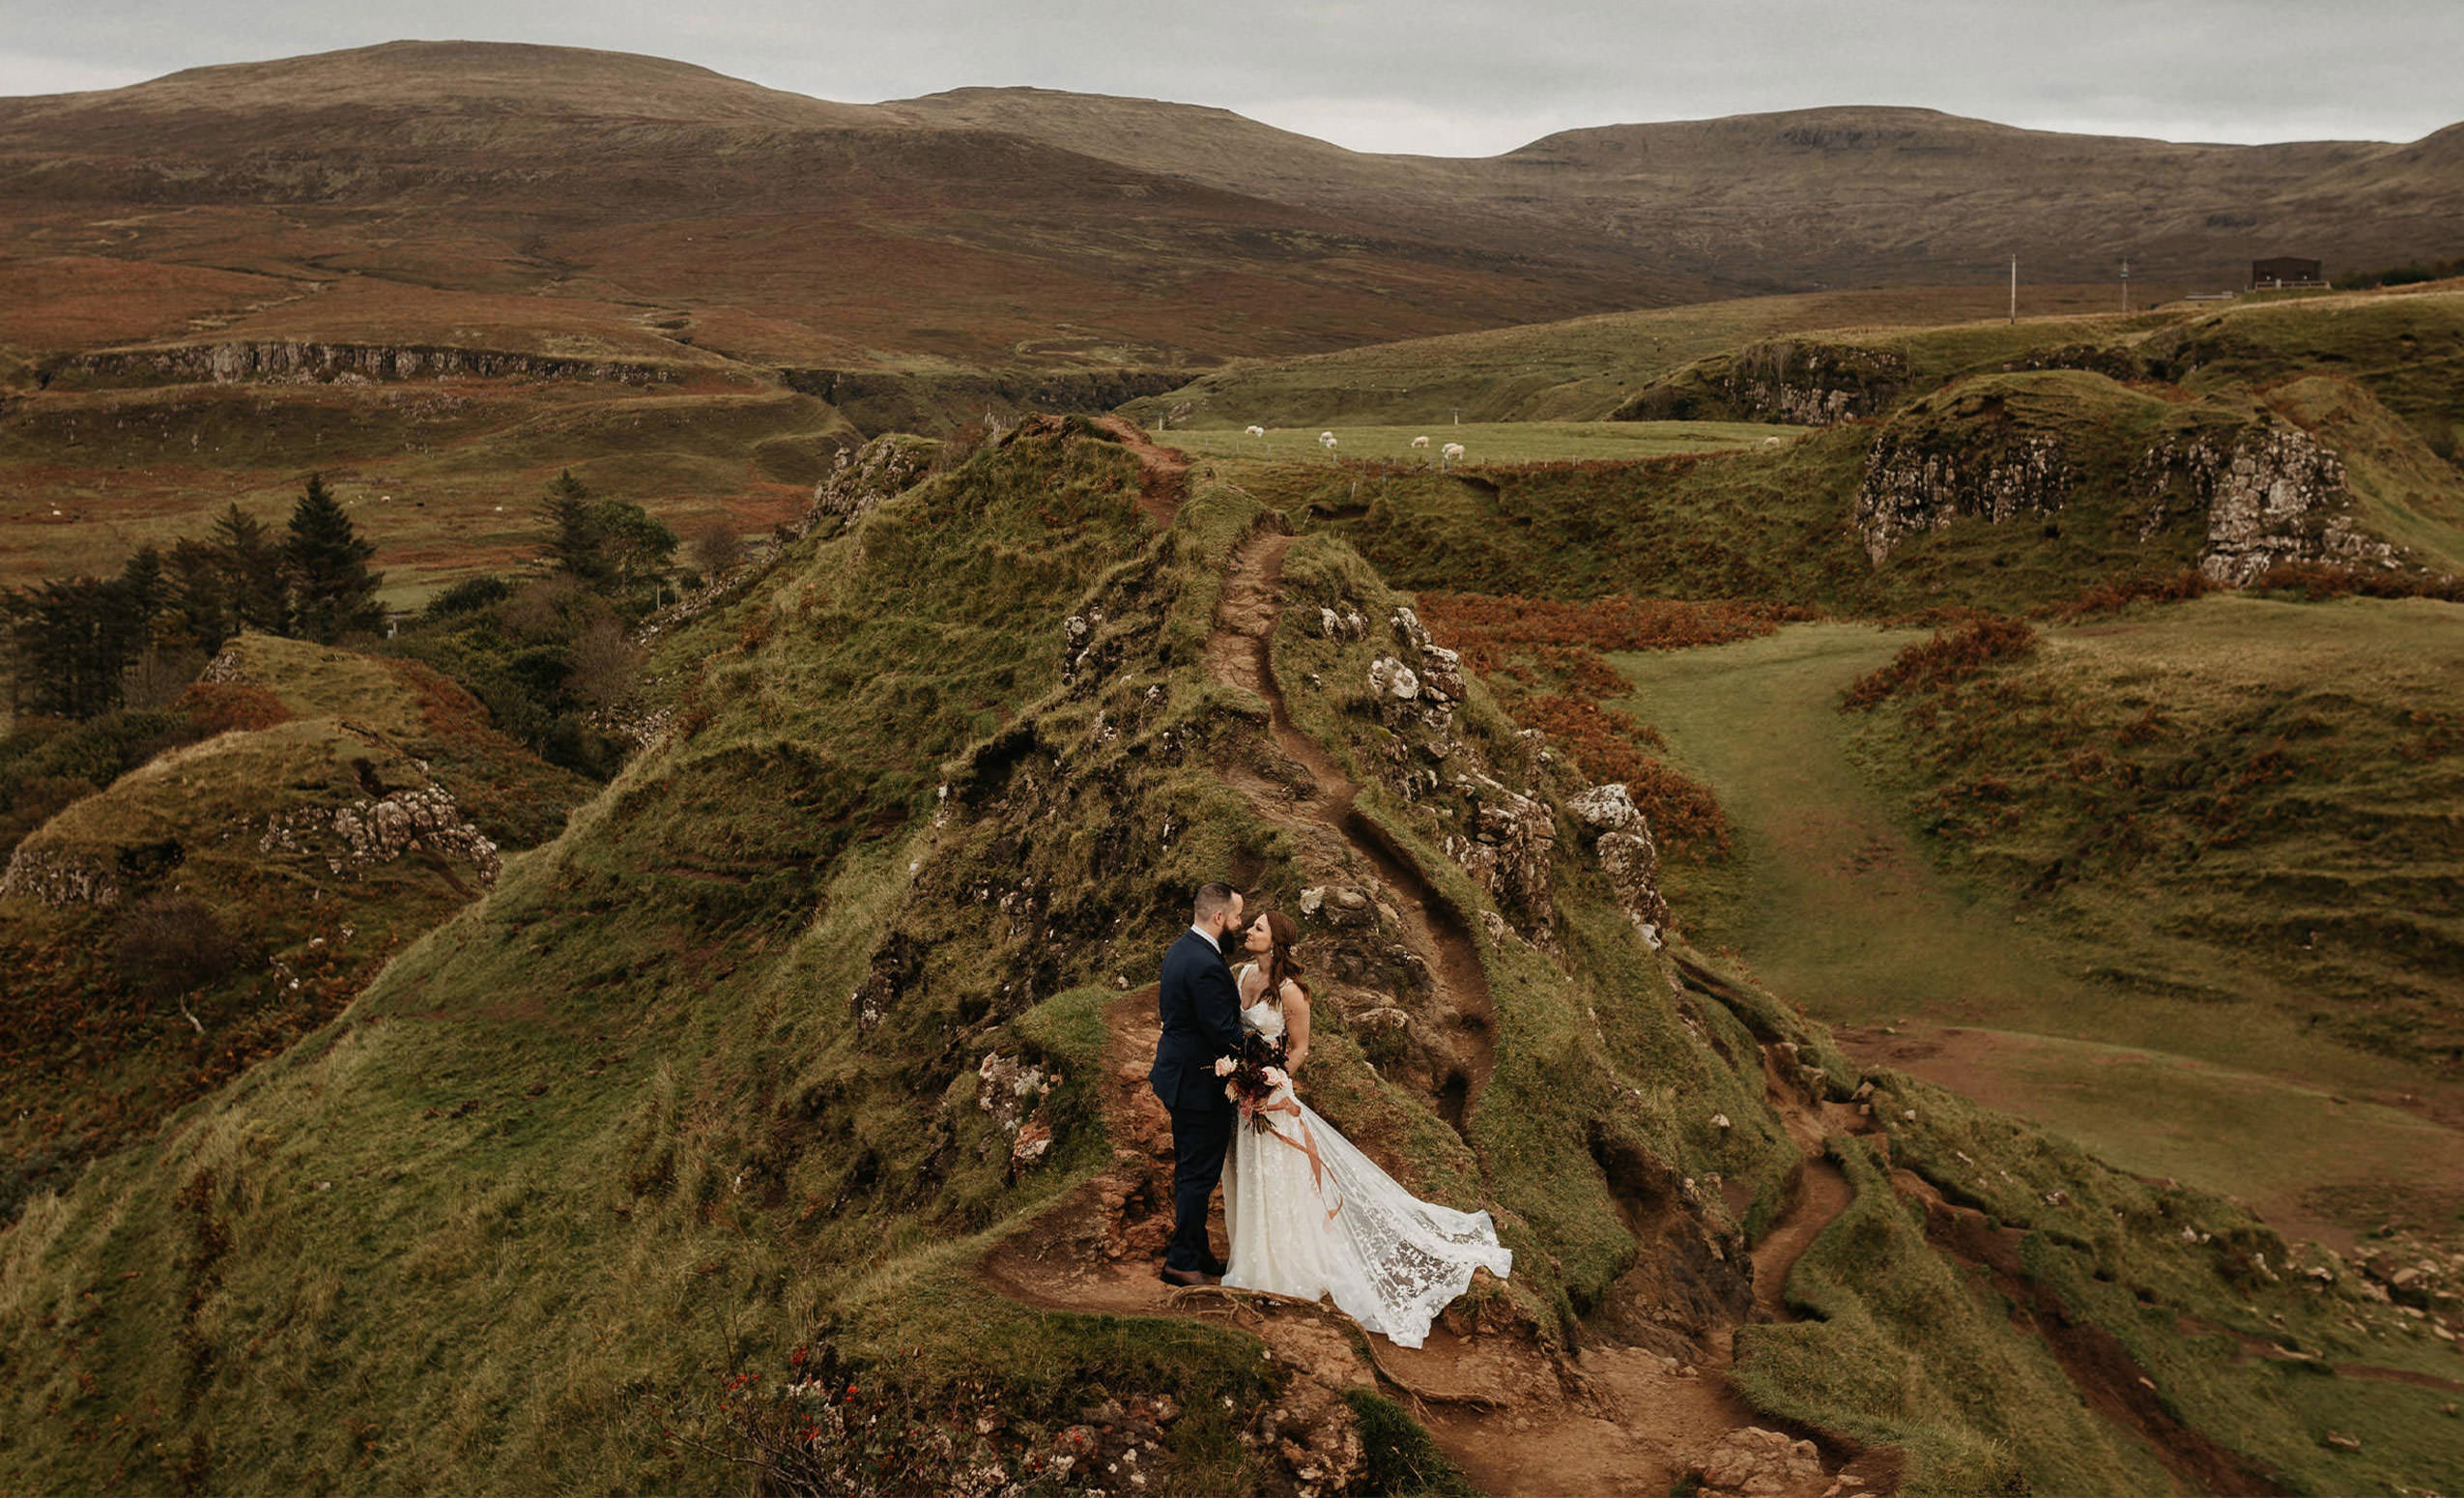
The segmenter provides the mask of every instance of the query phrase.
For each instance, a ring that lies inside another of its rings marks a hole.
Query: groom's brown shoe
[[[1160,1277],[1164,1282],[1181,1287],[1199,1287],[1211,1282],[1210,1277],[1202,1270],[1186,1270],[1164,1267],[1160,1271]]]

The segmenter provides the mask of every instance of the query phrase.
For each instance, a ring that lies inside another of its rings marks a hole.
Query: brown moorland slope
[[[2321,142],[2245,147],[2066,135],[1905,108],[1835,108],[1567,131],[1482,160],[1361,154],[1200,106],[1029,89],[969,89],[873,106],[825,102],[656,58],[538,45],[407,42],[308,57],[194,70],[126,89],[0,101],[0,263],[81,257],[269,274],[304,286],[353,273],[437,290],[593,297],[634,304],[645,325],[737,356],[787,363],[1196,363],[1233,355],[1279,354],[1756,290],[1984,281],[2017,249],[2032,280],[2103,280],[2126,253],[2158,290],[2227,283],[2254,254],[2302,251],[2342,267],[2398,261],[2450,245],[2464,217],[2456,130],[2409,144]],[[95,329],[46,324],[43,299],[15,308],[0,341],[40,349],[80,346]],[[167,314],[153,335],[188,331]]]

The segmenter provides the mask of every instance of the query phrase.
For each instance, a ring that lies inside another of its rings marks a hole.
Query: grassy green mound
[[[2090,371],[2049,370],[1976,375],[1903,403],[1881,421],[1812,431],[1782,446],[1622,464],[1555,464],[1435,474],[1354,474],[1326,466],[1245,464],[1226,470],[1247,488],[1343,535],[1400,584],[1450,591],[1561,597],[1747,598],[1885,618],[1952,606],[2020,613],[2054,607],[2113,577],[2179,572],[2216,550],[2208,510],[2221,473],[2284,431],[2297,453],[2312,430],[2340,465],[2342,488],[2318,483],[2304,514],[2266,524],[2282,553],[2320,552],[2346,526],[2364,548],[2376,537],[2403,547],[2412,565],[2442,567],[2464,547],[2464,483],[2357,385],[2300,382],[2260,400],[2233,390],[2192,401],[2144,392]]]
[[[495,733],[469,695],[425,669],[253,633],[233,643],[212,675],[160,718],[173,743],[128,772],[75,763],[81,730],[67,730],[29,753],[25,768],[85,771],[69,785],[84,790],[17,842],[0,896],[0,957],[12,973],[0,1071],[18,1105],[0,1125],[9,1164],[0,1207],[13,1213],[28,1192],[284,1047],[338,1010],[387,957],[483,890],[502,855],[552,838],[587,786]],[[387,801],[422,830],[415,841],[373,833]]]
[[[2357,382],[2406,421],[2442,461],[2457,457],[2458,423],[2464,423],[2464,292],[2442,290],[2364,294],[2294,301],[2253,302],[2183,323],[2146,338],[2142,351],[2158,373],[2204,391],[2231,385],[2263,386],[2318,372]]]
[[[2041,314],[2048,297],[2074,315],[2029,318],[2013,329],[2003,321],[2004,299],[1995,287],[1877,289],[1726,300],[1384,343],[1332,353],[1236,362],[1166,393],[1131,402],[1122,409],[1145,422],[1173,429],[1306,428],[1311,433],[1338,420],[1370,425],[1449,422],[1597,421],[1647,388],[1699,361],[1763,340],[1807,336],[1827,342],[1909,338],[1908,328],[1942,328],[1942,356],[1916,355],[1942,375],[2021,351],[2103,340],[2118,332],[2171,323],[2178,313],[2138,319],[2082,315],[2105,302],[2100,288],[2089,302],[2077,288],[2032,289],[2028,310]]]
[[[2464,661],[2464,613],[2437,601],[2353,599],[2322,606],[2223,595],[2141,618],[2049,633],[2031,654],[1890,695],[1858,732],[1865,761],[1900,792],[1948,866],[2058,920],[2100,978],[2151,992],[2291,1007],[2324,1034],[2348,1045],[2452,1066],[2464,1053],[2455,995],[2464,977],[2464,912],[2455,906],[2454,826],[2464,812],[2464,720],[2457,716],[2451,679]]]

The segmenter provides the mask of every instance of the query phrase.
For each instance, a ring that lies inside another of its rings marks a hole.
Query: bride
[[[1326,1295],[1362,1327],[1408,1347],[1419,1347],[1435,1315],[1468,1288],[1476,1266],[1502,1277],[1509,1273],[1512,1252],[1500,1246],[1488,1212],[1465,1213],[1413,1197],[1295,1096],[1287,1080],[1257,1111],[1272,1127],[1257,1129],[1246,1116],[1236,1126],[1223,1188],[1231,1248],[1224,1286],[1273,1292],[1313,1302]],[[1238,973],[1244,1029],[1287,1042],[1286,1074],[1300,1074],[1309,1044],[1309,994],[1290,950],[1299,933],[1280,911],[1268,911],[1247,928],[1245,946],[1255,958]]]

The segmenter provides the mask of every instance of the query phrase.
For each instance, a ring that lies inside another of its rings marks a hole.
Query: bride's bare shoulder
[[[1287,1009],[1296,1008],[1305,1012],[1309,1006],[1308,992],[1294,980],[1286,979],[1279,986],[1278,996]]]

